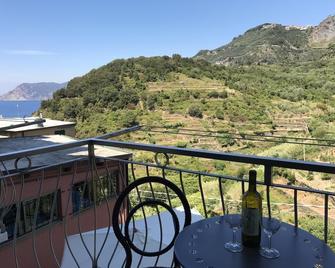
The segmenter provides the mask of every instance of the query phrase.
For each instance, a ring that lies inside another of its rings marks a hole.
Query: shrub
[[[224,118],[224,110],[222,108],[218,108],[215,112],[215,117],[218,119],[223,120]]]
[[[211,91],[207,94],[209,98],[218,98],[219,97],[219,93],[216,91]]]
[[[221,91],[223,92],[219,92],[219,96],[217,97],[222,98],[227,98],[228,97],[228,93],[225,91]]]
[[[293,172],[290,172],[285,170],[283,174],[283,175],[288,181],[288,185],[290,185],[295,184],[296,180],[295,175]]]
[[[332,178],[330,174],[325,173],[325,174],[322,175],[321,179],[324,180],[330,180]]]
[[[146,101],[146,105],[148,110],[152,110],[151,111],[155,109],[155,105],[157,101],[157,96],[152,94],[153,95],[148,95]]]
[[[119,123],[122,127],[129,127],[134,126],[139,124],[137,116],[137,113],[134,111],[127,111],[119,113],[118,119]]]
[[[244,167],[240,167],[237,171],[237,177],[239,178],[243,178],[243,175],[244,177],[247,173],[247,169]]]
[[[309,171],[307,175],[307,180],[310,181],[314,179],[314,176],[312,171]]]
[[[178,141],[176,145],[176,147],[181,148],[186,148],[188,143],[183,141]]]
[[[226,167],[225,163],[221,161],[216,161],[215,160],[214,165],[216,169],[216,170],[221,171],[225,169]]]
[[[191,105],[193,106],[190,106],[188,110],[188,114],[193,117],[195,117],[202,118],[203,116],[202,111],[200,107],[196,105]]]
[[[233,135],[227,134],[222,134],[222,136],[221,134],[219,138],[218,136],[218,141],[220,142],[223,147],[230,146],[234,145],[235,143],[235,141],[233,137],[231,136]]]
[[[191,93],[194,98],[197,99],[200,97],[200,92],[198,91],[192,91]]]

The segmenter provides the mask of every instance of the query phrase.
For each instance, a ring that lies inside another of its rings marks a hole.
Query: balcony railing
[[[8,267],[65,267],[64,258],[72,259],[71,267],[116,267],[125,256],[119,243],[112,242],[111,215],[116,197],[128,183],[141,177],[151,175],[158,175],[177,184],[187,197],[192,208],[196,209],[205,218],[213,215],[224,214],[227,203],[234,202],[238,204],[240,195],[246,190],[247,184],[246,178],[227,173],[223,170],[203,170],[194,163],[192,169],[185,167],[185,162],[194,160],[205,163],[212,161],[232,162],[257,169],[262,176],[258,178],[259,190],[263,193],[264,205],[267,214],[271,214],[271,206],[280,206],[285,214],[285,218],[297,227],[310,228],[305,219],[306,215],[311,215],[318,226],[322,225],[322,232],[316,231],[316,235],[334,248],[335,244],[335,225],[334,192],[275,182],[274,175],[276,168],[290,169],[335,174],[335,165],[326,163],[309,162],[212,151],[127,142],[106,139],[128,132],[122,131],[100,137],[77,141],[61,145],[55,145],[4,154],[0,154],[0,162],[2,173],[0,177],[0,257]],[[66,152],[77,147],[82,151],[87,151],[87,157],[40,167],[34,167],[34,157],[55,152]],[[164,201],[175,207],[179,206],[173,194],[164,189],[152,187],[137,190],[130,199],[130,205],[134,206],[139,200],[154,198]],[[132,153],[132,157],[98,157],[94,151],[99,147],[127,150]],[[161,259],[157,258],[149,261],[139,256],[134,267],[142,267],[143,263],[160,264]],[[154,215],[159,216],[150,207],[147,212],[135,215],[134,226],[136,221]],[[9,169],[23,158],[29,159],[27,168]],[[147,220],[144,220],[144,249],[147,245],[148,228]],[[314,200],[311,205],[305,204],[312,196]],[[279,201],[277,196],[286,196],[285,201]]]

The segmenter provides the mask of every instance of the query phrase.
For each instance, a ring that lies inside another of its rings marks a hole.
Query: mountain
[[[328,47],[329,45],[330,44],[335,43],[335,16],[329,16],[317,26],[312,28],[312,30],[309,36],[309,39],[311,46],[316,47]]]
[[[25,83],[21,84],[14,89],[5,94],[1,96],[0,95],[0,100],[44,100],[52,98],[52,94],[56,91],[67,86],[67,82],[65,83],[43,82],[39,82],[41,83]]]
[[[335,16],[329,16],[317,26],[285,26],[280,24],[266,23],[250,29],[243,34],[235,38],[228,44],[212,50],[200,50],[194,58],[203,59],[212,63],[223,65],[239,65],[262,64],[281,64],[291,62],[302,62],[320,59],[324,55],[328,53],[328,46],[335,42]]]

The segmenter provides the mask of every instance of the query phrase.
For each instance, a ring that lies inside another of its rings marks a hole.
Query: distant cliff
[[[282,64],[311,61],[317,60],[329,54],[329,46],[335,43],[335,16],[329,16],[317,26],[286,26],[274,23],[266,23],[250,29],[243,34],[235,38],[229,43],[213,50],[202,50],[194,57],[198,59],[203,59],[212,63],[223,65],[242,65],[265,64]]]
[[[0,96],[0,100],[44,100],[52,98],[52,94],[57,90],[58,90],[67,86],[67,82],[65,83],[43,82],[39,82],[41,83],[25,83],[21,84],[14,89]]]
[[[309,36],[309,39],[311,46],[318,47],[328,47],[330,44],[335,43],[335,16],[329,16],[317,26],[313,27],[311,32]]]

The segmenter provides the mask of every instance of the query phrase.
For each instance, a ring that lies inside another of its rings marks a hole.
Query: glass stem
[[[271,249],[272,248],[271,237],[272,239],[272,234],[268,234],[268,248]]]
[[[236,241],[236,228],[233,228],[233,242],[235,245]]]

